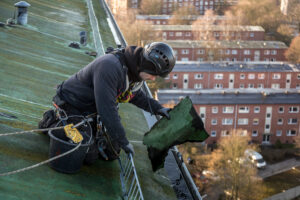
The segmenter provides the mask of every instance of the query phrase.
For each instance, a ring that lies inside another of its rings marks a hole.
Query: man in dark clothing
[[[132,46],[128,46],[122,51],[107,54],[97,58],[85,67],[58,86],[57,93],[53,100],[59,105],[62,100],[63,103],[62,108],[67,108],[74,113],[85,115],[97,112],[108,133],[113,144],[117,145],[122,148],[125,152],[134,154],[133,146],[127,140],[124,128],[121,123],[118,113],[118,103],[128,102],[133,104],[146,111],[163,116],[169,117],[168,112],[168,108],[164,108],[155,100],[149,97],[140,89],[144,80],[155,80],[156,76],[166,77],[171,72],[175,64],[175,57],[172,48],[167,44],[159,42],[154,42],[145,46],[145,48]]]

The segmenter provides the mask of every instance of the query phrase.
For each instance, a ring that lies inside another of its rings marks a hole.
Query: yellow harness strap
[[[80,133],[76,128],[71,128],[74,126],[73,123],[71,124],[69,124],[64,127],[64,130],[67,137],[71,139],[74,143],[78,143],[82,141],[83,139],[82,135]]]

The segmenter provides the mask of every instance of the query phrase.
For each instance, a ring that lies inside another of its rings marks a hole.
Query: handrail
[[[171,148],[172,155],[173,155],[179,168],[182,175],[194,200],[201,200],[203,199],[200,194],[183,160],[183,159],[176,146]],[[116,32],[121,43],[120,45],[124,47],[128,45],[123,35],[112,14],[110,9],[105,1],[106,0],[99,0],[102,2],[103,6],[104,7],[107,14],[111,19]],[[142,89],[150,97],[152,97],[152,95],[149,88],[145,82],[144,83]],[[159,121],[160,116],[155,116],[157,121],[158,119]]]

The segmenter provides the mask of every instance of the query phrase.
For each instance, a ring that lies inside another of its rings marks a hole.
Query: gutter
[[[168,169],[169,173],[168,175],[170,180],[172,184],[178,199],[183,199],[180,194],[184,194],[185,198],[184,199],[202,200],[203,199],[200,194],[184,162],[181,154],[178,150],[176,146],[175,146],[170,149],[167,157],[166,158],[165,168],[169,165],[172,167]],[[109,18],[112,23],[112,28],[118,37],[119,38],[114,40],[121,42],[119,45],[117,42],[117,45],[125,47],[128,45],[112,14],[110,9],[105,1],[106,0],[99,0],[103,6]],[[153,116],[149,113],[144,111],[144,114],[150,129],[159,118],[158,116]],[[170,172],[179,174],[180,180],[184,182],[179,188],[177,183],[178,179],[170,176]],[[149,97],[153,97],[146,83],[144,82],[142,89]]]

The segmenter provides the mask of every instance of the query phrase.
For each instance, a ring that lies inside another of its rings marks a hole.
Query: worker
[[[164,108],[155,100],[147,96],[141,89],[143,81],[148,80],[155,80],[157,76],[166,77],[172,70],[176,61],[173,50],[168,44],[160,42],[153,42],[144,47],[128,46],[122,50],[114,50],[110,53],[104,55],[97,58],[58,86],[56,94],[52,100],[69,115],[75,115],[79,114],[85,116],[92,113],[97,112],[109,135],[113,147],[119,151],[121,147],[127,153],[134,155],[134,149],[131,143],[127,139],[124,128],[121,123],[118,113],[118,103],[129,102],[144,110],[156,115],[160,115],[169,118],[169,108]],[[40,128],[50,127],[49,116],[45,113],[43,118],[39,125]]]

